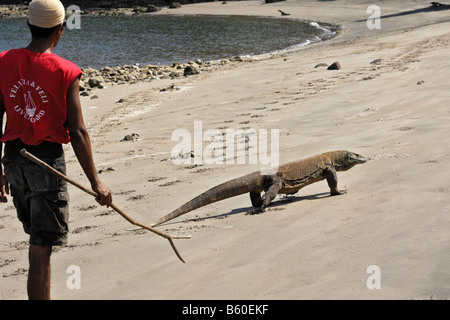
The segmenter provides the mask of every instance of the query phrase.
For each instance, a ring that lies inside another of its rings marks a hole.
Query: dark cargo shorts
[[[10,192],[17,211],[17,216],[22,223],[25,232],[30,235],[30,244],[42,246],[64,245],[67,243],[69,214],[68,205],[69,198],[66,181],[50,173],[36,164],[21,156],[19,152],[23,148],[64,174],[66,174],[66,169],[64,153],[61,145],[45,142],[37,146],[28,146],[16,140],[5,144],[5,154],[2,160],[6,178],[10,186]]]

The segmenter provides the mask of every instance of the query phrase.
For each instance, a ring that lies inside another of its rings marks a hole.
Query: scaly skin
[[[337,176],[336,171],[346,171],[358,164],[367,162],[366,158],[358,154],[347,151],[331,151],[304,159],[290,162],[279,166],[278,171],[274,174],[263,174],[259,171],[254,172],[221,184],[213,188],[198,196],[172,212],[156,221],[151,226],[153,227],[173,219],[196,209],[218,201],[233,197],[242,194],[249,193],[253,207],[248,213],[253,214],[263,212],[265,209],[278,194],[294,194],[304,187],[312,183],[326,179],[330,188],[331,195],[339,195],[343,193],[337,187]],[[264,190],[264,196],[260,195]]]

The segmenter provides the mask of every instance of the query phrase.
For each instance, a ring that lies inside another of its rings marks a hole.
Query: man
[[[66,244],[68,231],[68,204],[67,183],[41,168],[20,155],[19,151],[23,148],[64,173],[65,163],[62,145],[71,142],[76,156],[91,184],[92,189],[98,194],[97,203],[108,206],[112,203],[111,191],[99,180],[94,163],[89,136],[83,120],[79,95],[79,82],[82,72],[76,65],[52,53],[53,48],[58,44],[63,32],[65,12],[63,5],[59,0],[34,0],[29,4],[28,23],[32,36],[31,43],[25,48],[9,50],[0,53],[0,158],[5,143],[0,179],[0,202],[5,203],[10,191],[19,219],[23,225],[24,231],[30,235],[29,261],[30,265],[28,277],[27,290],[29,299],[50,299],[50,258],[52,246]],[[6,131],[3,133],[3,120],[6,113]]]

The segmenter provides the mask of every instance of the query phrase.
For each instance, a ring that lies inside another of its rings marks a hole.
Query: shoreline
[[[102,89],[108,86],[138,83],[164,79],[174,79],[194,75],[203,72],[213,72],[221,68],[230,63],[232,64],[272,58],[309,45],[313,45],[324,41],[328,41],[338,36],[341,31],[341,27],[327,22],[313,21],[303,18],[266,15],[256,15],[255,17],[270,19],[284,19],[306,23],[310,24],[315,23],[314,27],[324,32],[320,39],[315,41],[309,39],[302,43],[296,44],[283,49],[279,49],[259,54],[224,57],[208,61],[197,60],[184,63],[174,61],[170,64],[164,65],[154,65],[148,64],[142,67],[140,63],[132,64],[127,64],[114,66],[110,65],[106,65],[99,68],[85,67],[81,67],[83,74],[80,83],[80,94],[88,97],[93,89]],[[126,16],[146,16],[155,15],[155,12],[145,12],[133,14],[132,9],[126,8],[116,8],[110,9],[88,8],[89,13],[85,16],[93,17],[116,16],[117,10]],[[203,16],[208,17],[212,16],[225,17],[246,17],[246,15],[233,14],[229,15],[223,14],[197,14],[193,13],[183,14],[177,14],[169,12],[164,16]],[[23,18],[26,14],[25,6],[18,5],[14,6],[3,5],[3,7],[10,7],[14,8],[11,12],[20,12],[23,16],[14,16],[8,18]]]
[[[279,129],[280,164],[330,150],[346,149],[368,156],[370,161],[347,172],[338,173],[338,188],[348,190],[344,196],[331,197],[325,181],[312,184],[293,196],[278,196],[265,213],[253,216],[245,215],[251,204],[247,194],[200,208],[157,228],[172,235],[192,235],[192,240],[177,240],[176,245],[187,264],[179,263],[167,243],[142,230],[130,230],[132,226],[110,210],[97,206],[91,197],[69,186],[71,211],[69,246],[56,249],[52,257],[52,293],[54,299],[254,300],[351,299],[374,300],[397,299],[446,299],[450,298],[448,234],[450,203],[448,180],[450,114],[448,85],[450,33],[450,21],[446,12],[424,12],[417,2],[395,0],[380,4],[383,17],[380,30],[369,30],[366,25],[368,0],[339,0],[333,1],[294,0],[263,6],[260,2],[206,3],[184,6],[176,12],[180,14],[203,13],[249,14],[276,15],[280,9],[294,16],[338,24],[344,29],[337,38],[250,63],[231,64],[214,72],[205,72],[194,76],[115,86],[95,91],[96,99],[81,97],[85,121],[91,136],[96,166],[101,173],[100,177],[113,191],[114,203],[138,221],[149,224],[205,191],[221,183],[259,169],[259,165],[175,164],[171,161],[171,150],[177,142],[170,139],[175,129],[191,131],[195,121],[202,121],[203,130],[249,129]],[[27,241],[11,203],[5,205],[0,221],[4,241],[0,249],[0,270],[3,276],[1,299],[26,299]],[[68,176],[87,183],[71,148],[66,146]],[[73,264],[81,267],[82,289],[70,290],[67,286],[67,268]],[[377,265],[381,271],[381,289],[370,288],[370,269]],[[343,66],[340,70],[327,70],[316,65],[337,61]]]
[[[245,55],[226,57],[209,61],[203,61],[199,59],[183,63],[173,61],[171,65],[148,65],[141,67],[139,63],[133,64],[126,64],[119,66],[102,66],[101,68],[81,67],[83,74],[80,83],[80,94],[88,97],[93,89],[102,89],[109,86],[138,83],[164,79],[173,79],[190,76],[204,72],[214,72],[230,63],[232,64],[272,58],[311,45],[326,41],[329,41],[338,36],[342,30],[341,26],[326,22],[309,20],[304,18],[267,15],[253,15],[253,17],[276,19],[284,19],[316,24],[316,28],[324,31],[324,38],[316,41],[311,40],[284,48],[254,55]],[[112,8],[108,9],[92,7],[84,9],[81,14],[90,17],[99,17],[123,15],[126,16],[144,16],[157,15],[157,12],[141,12],[135,13],[132,8]],[[6,17],[6,19],[22,18],[26,16],[25,6],[21,5],[0,5],[0,19],[2,15],[2,8],[8,8],[11,15]],[[164,16],[208,16],[229,17],[236,16],[245,17],[249,15],[231,14],[213,14],[179,13],[167,12]]]
[[[83,72],[80,84],[80,91],[82,95],[88,96],[90,91],[97,88],[102,89],[107,86],[116,85],[133,84],[141,82],[146,82],[165,79],[173,79],[195,75],[205,72],[215,72],[227,66],[232,66],[241,63],[249,63],[260,60],[269,59],[282,55],[287,54],[292,51],[300,50],[304,47],[331,40],[339,36],[341,30],[340,26],[335,25],[324,22],[311,21],[297,18],[287,18],[289,19],[306,23],[315,23],[315,27],[324,31],[324,38],[316,41],[311,40],[284,48],[259,54],[231,56],[213,60],[203,61],[199,59],[190,61],[183,63],[173,61],[171,65],[153,65],[149,64],[141,67],[140,64],[128,64],[120,66],[105,66],[101,68],[81,68]],[[170,16],[219,16],[219,15],[197,14],[167,14]],[[282,17],[262,16],[257,17],[264,18],[279,19]],[[221,17],[229,17],[237,15],[220,15]]]

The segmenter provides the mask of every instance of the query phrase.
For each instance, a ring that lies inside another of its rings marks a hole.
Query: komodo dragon
[[[209,190],[193,199],[167,215],[154,222],[151,226],[156,226],[203,206],[219,201],[246,193],[250,193],[251,202],[254,207],[247,213],[252,214],[264,212],[265,209],[278,194],[294,194],[304,187],[315,182],[326,179],[330,188],[331,195],[339,195],[345,192],[338,191],[337,184],[337,175],[336,171],[346,171],[358,164],[364,163],[368,160],[363,156],[349,151],[331,151],[304,159],[290,162],[280,165],[276,173],[267,175],[257,171],[229,181],[221,184]],[[260,196],[262,191],[264,191],[264,197]]]

